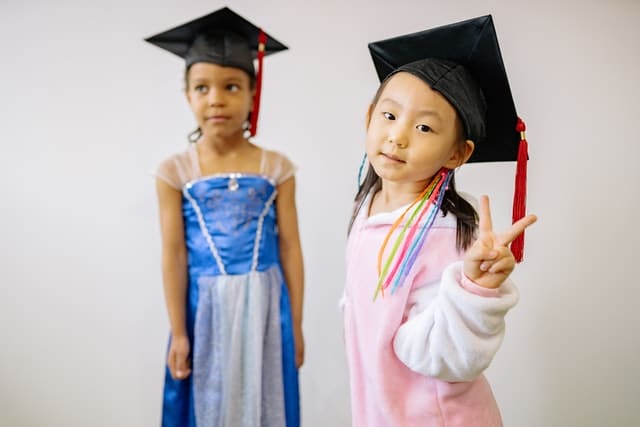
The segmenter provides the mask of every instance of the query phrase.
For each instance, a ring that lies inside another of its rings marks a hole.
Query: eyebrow
[[[417,115],[420,116],[431,116],[441,120],[442,118],[440,114],[437,111],[429,109],[423,109],[417,111]],[[381,103],[385,102],[390,103],[395,106],[398,107],[402,107],[401,103],[391,98],[387,97],[385,97],[379,102]]]
[[[243,83],[241,78],[234,76],[223,78],[216,82],[216,79],[212,79],[207,76],[202,77],[193,77],[189,80],[193,84],[236,84],[240,85]]]

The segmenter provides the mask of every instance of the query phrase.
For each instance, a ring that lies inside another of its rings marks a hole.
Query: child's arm
[[[166,303],[171,330],[171,341],[167,362],[172,376],[176,379],[183,379],[189,376],[191,370],[189,364],[190,345],[186,327],[187,260],[182,213],[182,196],[180,192],[170,186],[161,179],[157,179],[156,184],[158,199],[162,240],[162,264],[163,280]]]
[[[291,177],[277,186],[278,194],[276,201],[277,222],[279,231],[280,254],[283,271],[288,288],[290,296],[296,353],[296,363],[298,368],[302,365],[304,358],[304,340],[302,332],[302,319],[304,288],[304,268],[298,226],[297,212],[295,200],[295,177]]]
[[[411,298],[414,305],[407,320],[399,329],[394,340],[394,348],[398,357],[411,369],[419,373],[448,381],[471,381],[488,367],[503,340],[505,325],[504,318],[509,309],[516,304],[518,297],[516,289],[508,278],[515,265],[515,260],[507,245],[537,219],[532,214],[517,222],[505,233],[498,235],[493,233],[488,199],[485,195],[480,202],[480,219],[478,239],[464,256],[464,263],[458,262],[445,269],[439,286],[427,286],[412,292]]]
[[[394,338],[394,349],[397,356],[409,369],[426,376],[437,378],[444,381],[471,381],[481,374],[488,366],[502,343],[505,330],[505,315],[518,302],[518,292],[511,281],[507,281],[498,289],[484,289],[464,278],[463,264],[460,260],[446,268],[439,283],[432,283],[411,292],[409,301],[412,306],[407,319],[398,329]]]

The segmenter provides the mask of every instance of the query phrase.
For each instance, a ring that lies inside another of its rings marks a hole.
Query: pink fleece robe
[[[388,292],[372,301],[378,278],[376,267],[378,251],[388,230],[404,208],[388,213],[383,213],[367,218],[368,206],[366,201],[355,221],[347,244],[347,278],[344,299],[345,340],[350,374],[353,427],[437,427],[502,426],[501,417],[490,387],[482,373],[490,363],[504,337],[504,315],[518,300],[517,290],[509,280],[494,290],[482,288],[464,277],[462,270],[462,254],[455,249],[456,223],[454,215],[438,216],[404,285],[392,294]]]

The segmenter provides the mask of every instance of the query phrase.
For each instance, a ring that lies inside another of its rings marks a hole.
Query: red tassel
[[[516,129],[520,134],[521,138],[520,140],[518,152],[516,173],[513,206],[513,214],[512,218],[514,223],[525,216],[526,210],[526,192],[528,149],[528,145],[525,134],[526,126],[523,120],[518,118]],[[524,244],[524,232],[512,242],[510,248],[518,264],[523,260]]]
[[[258,68],[256,79],[255,94],[254,98],[253,109],[251,115],[250,132],[251,136],[255,136],[257,132],[257,126],[260,107],[261,92],[263,68],[263,60],[265,52],[265,47],[267,39],[265,34],[261,29],[258,40],[258,54],[257,52]]]

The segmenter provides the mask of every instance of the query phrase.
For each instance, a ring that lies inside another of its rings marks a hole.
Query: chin
[[[378,176],[384,179],[392,179],[397,176],[399,171],[389,167],[385,167],[385,165],[378,165],[372,164],[374,170]]]

